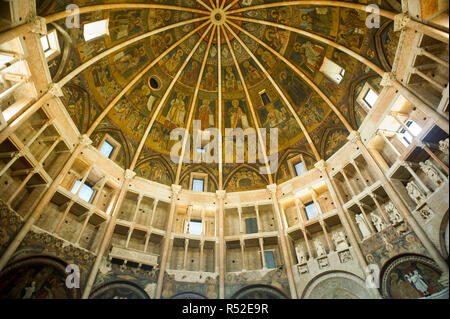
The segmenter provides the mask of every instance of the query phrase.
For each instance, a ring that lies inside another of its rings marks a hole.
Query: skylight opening
[[[345,69],[344,69],[334,62],[328,59],[329,58],[324,58],[324,61],[320,69],[320,71],[326,75],[329,78],[335,82],[335,83],[340,84],[344,77],[345,73]]]
[[[109,35],[109,21],[110,20],[107,19],[98,21],[88,23],[84,25],[84,38],[86,42],[97,38],[105,35]]]

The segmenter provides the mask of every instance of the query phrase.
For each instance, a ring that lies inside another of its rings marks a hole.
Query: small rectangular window
[[[81,185],[81,189],[79,191],[78,196],[85,201],[89,203],[92,197],[94,192],[93,188],[85,183],[86,184]],[[76,194],[79,188],[80,188],[81,180],[77,180],[71,191],[74,194]]]
[[[48,51],[49,49],[50,51],[50,47],[49,42],[47,36],[48,35],[45,35],[40,38],[44,53]]]
[[[258,233],[257,219],[255,218],[247,218],[245,219],[246,229],[246,234],[249,234]]]
[[[93,22],[89,23],[88,23],[84,25],[84,38],[86,42],[91,40],[105,35],[109,35],[109,21],[110,20],[107,19],[103,20]]]
[[[186,229],[186,232],[193,235],[201,235],[202,231],[202,222],[198,220],[191,220],[189,224],[189,230]],[[186,225],[188,225],[187,223]]]
[[[303,162],[301,162],[297,163],[295,166],[294,165],[295,169],[297,176],[299,176],[306,172],[306,170],[305,166]]]
[[[309,220],[316,218],[318,215],[317,209],[316,208],[314,202],[312,202],[305,205],[305,210],[307,217],[308,221]]]
[[[192,186],[192,190],[194,191],[203,192],[204,190],[204,180],[202,179],[193,179]]]
[[[329,78],[335,82],[335,83],[340,84],[345,74],[345,69],[344,69],[334,62],[325,57],[322,65],[320,69],[320,71],[326,75]]]
[[[267,105],[271,103],[270,99],[266,93],[264,92],[265,93],[261,93],[261,96],[260,94],[262,100],[265,106],[266,105]]]
[[[110,158],[112,153],[115,147],[106,141],[105,140],[100,149],[100,152],[106,156],[108,158]]]
[[[371,108],[374,106],[379,96],[378,95],[374,90],[370,89],[369,89],[363,98],[365,103]]]
[[[40,39],[44,53],[45,57],[48,58],[52,55],[59,52],[60,48],[59,47],[56,30],[52,30],[47,34],[41,37]]]
[[[275,264],[274,255],[273,251],[264,251],[264,256],[266,264],[266,267],[269,269],[273,269],[275,268]]]

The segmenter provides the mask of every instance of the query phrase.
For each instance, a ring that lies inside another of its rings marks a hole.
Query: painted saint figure
[[[171,103],[170,109],[167,115],[167,119],[173,123],[177,125],[182,125],[184,122],[186,110],[185,109],[184,94],[182,93],[178,93],[177,98],[173,99]]]

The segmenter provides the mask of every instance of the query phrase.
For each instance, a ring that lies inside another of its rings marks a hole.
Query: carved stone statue
[[[382,220],[380,216],[374,213],[370,213],[371,219],[377,231],[378,232],[379,232],[386,228],[386,226]]]
[[[25,293],[22,299],[31,299],[36,289],[36,283],[37,282],[33,281],[30,286],[31,287],[27,287],[23,290],[25,290]]]
[[[325,256],[327,255],[326,251],[321,241],[317,238],[314,241],[315,249],[316,247],[317,255],[318,257]]]
[[[337,250],[339,251],[348,249],[348,245],[347,243],[345,234],[341,231],[337,232],[332,235],[332,239],[334,242]]]
[[[419,163],[420,166],[422,170],[431,180],[436,186],[440,186],[443,182],[443,179],[440,173],[436,167],[434,166],[430,160],[427,160],[427,161]]]
[[[364,239],[371,236],[371,233],[366,222],[363,217],[362,214],[356,214],[355,217],[356,223],[357,223],[363,237],[363,239]]]
[[[434,212],[427,206],[426,205],[421,209],[419,210],[420,216],[425,220],[423,221],[427,222],[434,216]]]
[[[439,147],[440,151],[444,154],[445,158],[444,161],[447,162],[448,162],[449,158],[449,138],[446,139],[439,142]]]
[[[307,261],[306,255],[303,249],[300,245],[297,245],[295,248],[298,260],[298,263],[301,264],[306,263]]]
[[[414,181],[412,181],[407,184],[406,188],[410,197],[418,204],[424,200],[425,198],[424,194],[422,193],[417,185]]]
[[[399,223],[403,221],[403,219],[401,215],[397,209],[393,204],[394,203],[390,202],[386,204],[385,209],[385,210],[389,217],[390,221],[394,224]]]

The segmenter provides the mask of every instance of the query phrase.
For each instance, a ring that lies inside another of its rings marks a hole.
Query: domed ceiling
[[[252,0],[226,0],[222,10],[213,8],[213,13],[207,8],[216,5],[216,0],[181,0],[157,1],[131,1],[135,3],[151,3],[178,6],[181,10],[137,9],[99,11],[81,15],[81,24],[109,18],[109,35],[85,42],[82,28],[68,28],[63,19],[47,27],[57,30],[62,53],[49,64],[54,83],[86,61],[106,50],[145,33],[188,20],[194,21],[158,33],[129,45],[101,60],[65,85],[63,102],[81,133],[85,133],[101,112],[131,81],[136,81],[104,119],[91,137],[97,147],[106,132],[122,145],[115,161],[124,168],[128,168],[149,123],[161,101],[163,102],[137,163],[136,171],[139,176],[168,185],[174,183],[178,165],[170,160],[170,149],[176,141],[170,141],[170,131],[178,126],[185,129],[204,58],[206,61],[193,111],[193,120],[202,120],[202,129],[219,126],[219,94],[218,71],[222,73],[222,128],[251,127],[279,128],[278,169],[272,181],[280,183],[292,178],[287,168],[287,160],[302,153],[308,168],[312,168],[316,160],[312,150],[286,101],[291,105],[306,128],[322,159],[327,159],[346,143],[348,132],[336,115],[315,90],[275,54],[268,47],[291,62],[321,89],[338,108],[356,130],[367,114],[355,101],[359,91],[367,81],[379,91],[380,77],[359,61],[333,47],[301,34],[270,25],[252,22],[247,19],[262,20],[307,31],[340,44],[367,58],[387,71],[392,67],[399,36],[393,31],[393,21],[381,18],[381,28],[371,29],[366,28],[367,12],[350,9],[322,6],[284,6],[280,0],[278,7],[238,10],[274,1]],[[269,183],[268,176],[259,174],[260,164],[241,163],[223,165],[223,188],[230,192],[263,188]],[[183,188],[188,188],[190,172],[202,172],[209,175],[208,191],[220,189],[218,164],[203,164],[183,164],[180,181]],[[72,2],[81,7],[99,4],[123,3],[125,1],[38,1],[38,14],[44,16],[64,10]],[[325,57],[346,70],[341,84],[337,84],[319,71]],[[393,1],[375,1],[384,9],[395,11],[388,3]],[[159,61],[142,75],[142,71],[159,56]],[[261,69],[248,50],[260,61],[265,70]],[[241,79],[233,54],[242,73]],[[247,87],[251,104],[245,93]],[[358,4],[368,1],[350,1]],[[196,45],[195,53],[188,57]],[[178,70],[182,73],[175,79]]]

